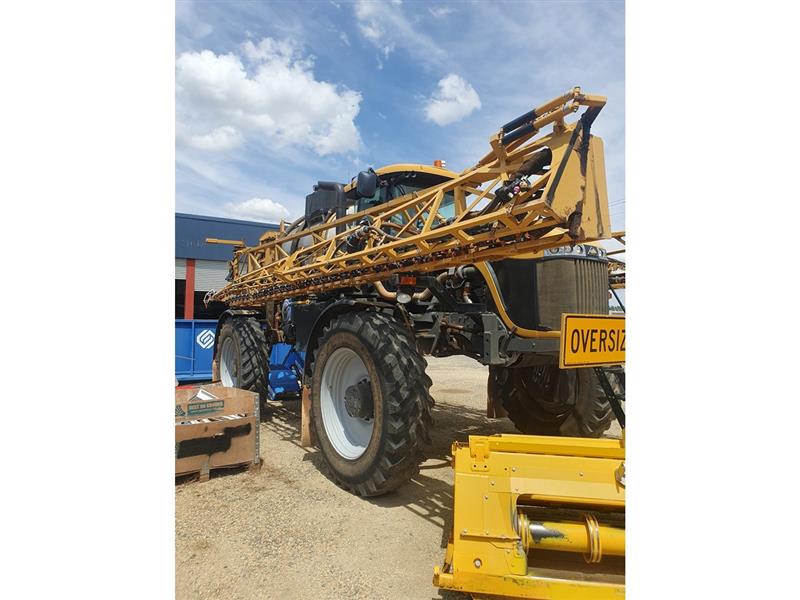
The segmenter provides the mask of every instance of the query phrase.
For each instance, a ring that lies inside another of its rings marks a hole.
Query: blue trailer
[[[175,376],[180,383],[200,381],[210,381],[212,377],[212,363],[214,352],[215,334],[218,320],[197,320],[175,319]]]

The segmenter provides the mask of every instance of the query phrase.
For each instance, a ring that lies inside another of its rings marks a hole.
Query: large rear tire
[[[217,342],[217,357],[220,380],[223,386],[240,388],[258,393],[262,404],[266,401],[269,349],[266,336],[258,321],[252,318],[235,317],[227,320],[223,323]]]
[[[336,483],[360,496],[377,496],[396,489],[417,474],[421,460],[420,446],[423,441],[429,441],[428,428],[432,424],[431,411],[433,401],[428,392],[432,382],[425,372],[425,361],[417,351],[412,336],[391,316],[374,312],[356,312],[339,316],[325,327],[314,355],[312,370],[312,418],[317,444]]]
[[[491,383],[498,389],[509,418],[522,433],[537,435],[556,435],[578,437],[600,437],[609,427],[613,419],[613,412],[592,369],[560,370],[556,364],[531,367],[511,368],[490,366]]]

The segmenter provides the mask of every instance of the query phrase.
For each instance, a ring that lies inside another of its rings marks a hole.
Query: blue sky
[[[176,6],[176,211],[257,220],[291,219],[302,214],[305,196],[317,180],[348,181],[364,168],[399,162],[429,163],[441,158],[456,172],[472,165],[488,148],[487,139],[501,124],[577,84],[587,92],[608,95],[609,101],[592,130],[604,139],[613,228],[624,229],[624,2],[344,2],[194,2],[179,0]]]

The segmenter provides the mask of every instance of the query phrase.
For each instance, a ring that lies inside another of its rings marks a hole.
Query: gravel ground
[[[393,494],[373,499],[362,499],[345,492],[329,480],[321,470],[322,456],[315,450],[299,446],[300,402],[273,403],[271,414],[261,423],[261,451],[263,466],[259,471],[223,470],[205,483],[189,482],[176,485],[176,594],[177,598],[264,599],[467,599],[465,595],[441,591],[432,585],[433,565],[441,564],[451,524],[453,475],[449,460],[452,440],[466,440],[469,434],[511,433],[516,431],[507,419],[491,420],[485,417],[487,368],[468,358],[453,357],[445,359],[428,358],[428,373],[433,381],[432,394],[436,401],[433,442],[419,476]]]

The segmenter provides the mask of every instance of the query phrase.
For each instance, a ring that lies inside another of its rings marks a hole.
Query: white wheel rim
[[[320,404],[324,429],[329,440],[337,453],[345,459],[354,460],[364,454],[372,436],[375,418],[365,419],[349,416],[345,406],[345,393],[348,388],[369,377],[365,364],[355,352],[348,348],[339,348],[333,352],[325,363],[320,389]]]
[[[220,361],[219,365],[221,381],[224,387],[236,387],[237,378],[236,375],[235,350],[232,338],[228,337],[223,341],[220,351]]]

